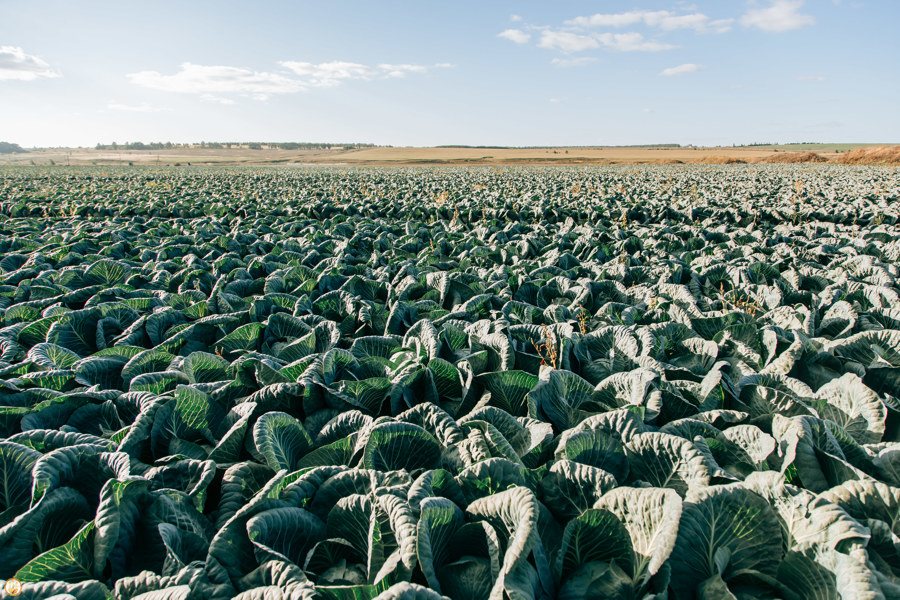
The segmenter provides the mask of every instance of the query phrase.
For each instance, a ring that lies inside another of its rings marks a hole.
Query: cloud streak
[[[413,64],[380,64],[375,66],[343,61],[316,63],[293,61],[280,61],[283,72],[254,71],[243,67],[198,65],[184,62],[176,73],[168,75],[155,71],[144,71],[126,75],[133,84],[152,89],[176,93],[200,95],[202,99],[216,101],[224,104],[233,102],[223,97],[232,94],[247,96],[263,101],[274,95],[305,92],[315,88],[329,88],[337,86],[347,81],[402,78],[412,74],[425,74],[433,68],[448,68],[453,66],[445,63],[429,66]]]
[[[556,50],[568,54],[593,49],[604,48],[621,52],[651,52],[668,50],[677,47],[672,45],[652,40],[646,40],[642,34],[636,32],[620,33],[580,34],[569,31],[553,30],[548,29],[542,32],[538,47]]]
[[[558,50],[566,53],[570,53],[599,48],[601,45],[599,41],[591,36],[578,34],[566,31],[546,30],[541,33],[541,37],[538,46],[542,48]]]
[[[679,65],[665,69],[658,74],[661,76],[670,77],[675,76],[679,76],[704,70],[706,67],[701,65],[690,63]]]
[[[43,78],[53,78],[60,77],[60,73],[52,69],[48,63],[39,57],[25,53],[21,47],[9,46],[0,46],[0,80],[32,81]]]
[[[578,67],[587,65],[597,61],[598,59],[594,57],[560,58],[559,57],[551,59],[551,64],[558,67],[565,68]]]
[[[188,94],[204,94],[213,95],[234,93],[254,96],[259,99],[264,99],[274,94],[294,93],[306,90],[307,86],[298,80],[282,74],[254,71],[239,67],[198,65],[184,62],[176,74],[166,75],[156,71],[143,71],[126,75],[131,82],[142,87],[169,92]]]
[[[722,19],[714,20],[702,13],[678,14],[666,10],[656,11],[639,10],[621,13],[597,14],[589,16],[582,16],[565,22],[566,25],[582,28],[617,28],[641,24],[666,31],[689,29],[701,33],[724,33],[730,30],[734,19]]]

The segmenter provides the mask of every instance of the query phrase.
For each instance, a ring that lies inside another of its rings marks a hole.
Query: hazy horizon
[[[50,0],[43,3],[6,3],[0,30],[0,139],[26,147],[87,147],[115,142],[325,142],[407,146],[451,145],[528,147],[674,144],[712,146],[803,142],[856,143],[900,141],[898,43],[892,30],[900,16],[900,3],[840,0],[657,1],[570,2],[563,5],[538,2],[459,3],[436,5],[405,2],[361,3],[270,2],[261,5],[238,1],[178,3],[163,1],[150,5]]]

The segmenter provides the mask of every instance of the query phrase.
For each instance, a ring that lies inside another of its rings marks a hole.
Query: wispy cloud
[[[325,88],[334,87],[346,81],[401,78],[411,74],[425,74],[432,68],[446,68],[453,67],[448,62],[430,66],[411,64],[391,64],[385,63],[374,66],[344,61],[317,63],[294,61],[283,61],[278,64],[284,68],[284,72],[255,71],[241,67],[196,65],[191,63],[182,64],[179,71],[171,75],[165,75],[156,71],[145,71],[126,75],[131,82],[139,86],[171,92],[201,95],[201,99],[228,104],[234,102],[225,96],[232,94],[245,95],[262,101],[273,95],[303,92],[315,88]]]
[[[144,71],[126,75],[132,83],[140,86],[170,92],[193,94],[239,94],[250,95],[258,99],[265,99],[274,94],[294,93],[306,90],[308,86],[298,80],[282,74],[266,72],[259,72],[240,67],[195,65],[191,63],[183,63],[175,74],[165,75],[156,71]]]
[[[519,44],[527,43],[531,38],[531,34],[528,33],[519,29],[506,29],[497,35],[497,37],[503,38]]]
[[[561,99],[557,98],[550,98],[549,101],[551,103],[560,103],[562,102]]]
[[[642,34],[635,32],[617,34],[605,33],[597,35],[596,38],[605,46],[611,49],[622,52],[632,52],[636,51],[647,52],[665,51],[676,48],[677,46],[653,40],[645,40]]]
[[[145,103],[137,105],[130,105],[119,103],[111,103],[107,105],[108,109],[112,110],[130,112],[149,113],[162,112],[166,109],[157,108]]]
[[[517,14],[511,14],[508,19],[512,22],[521,22],[523,19],[523,17]]]
[[[346,80],[360,79],[365,80],[374,78],[379,72],[377,68],[357,63],[338,61],[334,61],[316,64],[307,62],[285,61],[278,63],[302,78],[303,86],[320,87],[333,87]]]
[[[670,50],[679,47],[660,38],[671,31],[687,30],[699,33],[724,33],[731,29],[734,19],[714,19],[691,8],[685,8],[690,12],[678,13],[666,10],[651,11],[647,10],[636,10],[618,13],[601,13],[569,19],[558,25],[537,25],[524,23],[514,28],[504,30],[497,35],[519,44],[535,43],[539,47],[567,54],[603,49],[621,52],[654,52]],[[626,27],[646,27],[652,30],[652,37],[638,31],[609,31]]]
[[[594,27],[616,28],[641,24],[667,31],[683,29],[689,29],[702,33],[724,33],[730,30],[734,19],[722,19],[714,20],[702,13],[677,14],[667,10],[655,11],[639,10],[620,13],[603,13],[586,16],[582,16],[566,21],[566,25],[585,28]]]
[[[563,68],[567,68],[583,66],[597,61],[599,59],[592,57],[559,58],[558,57],[551,60],[551,64]]]
[[[577,52],[586,50],[599,48],[601,44],[597,39],[591,36],[578,34],[566,31],[544,30],[541,34],[541,38],[537,46],[542,48],[559,50],[566,53]]]
[[[0,80],[33,81],[40,78],[51,78],[60,77],[60,73],[52,69],[48,63],[39,57],[25,53],[21,47],[9,46],[0,46]]]
[[[704,70],[706,67],[701,65],[690,63],[679,65],[665,69],[658,74],[661,76],[679,76]]]
[[[823,82],[827,79],[822,76],[800,76],[795,79],[801,82]]]
[[[568,31],[552,30],[544,30],[541,34],[541,38],[538,44],[539,47],[558,50],[564,53],[571,53],[604,47],[613,50],[623,52],[643,51],[648,52],[668,50],[676,47],[672,45],[653,40],[647,40],[638,32],[618,33],[604,33],[584,35]]]
[[[816,21],[812,15],[799,13],[803,5],[803,0],[771,0],[769,6],[762,8],[751,8],[741,17],[740,22],[744,27],[752,27],[771,32],[785,32],[813,25]]]
[[[388,77],[397,78],[404,77],[409,74],[423,74],[428,72],[428,67],[423,65],[409,64],[381,64],[377,67]]]

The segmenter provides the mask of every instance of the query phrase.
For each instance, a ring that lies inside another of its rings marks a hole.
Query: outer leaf
[[[766,499],[776,512],[783,530],[785,546],[787,550],[799,552],[816,549],[821,546],[835,548],[849,540],[855,540],[864,545],[870,537],[868,530],[838,505],[819,495],[785,484],[777,472],[768,471],[750,474],[745,481],[744,485]]]
[[[63,545],[43,553],[33,559],[18,571],[14,577],[23,582],[36,582],[52,580],[75,582],[93,579],[93,559],[94,551],[93,546],[95,525],[93,521],[83,526],[70,541]]]
[[[29,447],[7,441],[0,441],[0,516],[0,528],[16,514],[24,511],[31,499],[32,470],[37,460],[41,457],[40,453]]]
[[[708,485],[710,480],[709,470],[703,455],[691,442],[673,435],[652,432],[635,435],[625,446],[630,465],[629,481],[646,481],[656,487],[666,487],[674,489],[683,496],[691,489],[697,489]]]
[[[117,579],[125,574],[125,565],[134,546],[137,524],[140,518],[140,497],[147,491],[150,482],[140,478],[129,478],[123,481],[111,480],[106,482],[100,493],[100,502],[95,520],[96,530],[94,536],[94,551],[93,562],[95,578],[101,578],[105,569],[109,568],[112,578]]]
[[[416,550],[419,565],[430,587],[440,593],[441,589],[437,573],[448,560],[450,539],[454,533],[464,523],[462,511],[452,502],[445,498],[427,498],[420,504],[420,516],[417,527]]]
[[[823,401],[818,405],[820,416],[838,423],[860,444],[880,442],[884,433],[887,408],[874,391],[867,387],[857,375],[848,373],[822,386],[816,393],[816,398]]]
[[[781,542],[781,528],[774,512],[766,501],[751,491],[733,485],[709,487],[691,494],[684,505],[679,531],[671,561],[672,567],[672,586],[679,596],[689,597],[700,583],[715,575],[719,575],[726,581],[743,570],[754,570],[774,578],[784,553]]]
[[[445,596],[443,596],[439,593],[414,583],[401,582],[394,585],[377,595],[373,600],[450,600]]]
[[[246,525],[249,538],[256,548],[256,554],[260,564],[273,559],[286,560],[301,567],[304,563],[308,552],[314,544],[325,538],[325,524],[311,513],[301,508],[288,507],[273,509],[260,513],[249,520]]]
[[[528,416],[528,405],[526,397],[529,392],[533,390],[538,383],[538,377],[523,371],[510,370],[497,372],[481,373],[477,378],[491,394],[490,405],[497,407],[516,417]]]
[[[367,469],[390,471],[404,469],[411,472],[420,469],[436,468],[440,465],[441,446],[433,436],[421,427],[407,423],[388,422],[375,425],[372,429],[364,451],[364,464]]]
[[[629,533],[617,516],[607,510],[597,509],[589,509],[568,523],[563,534],[561,549],[556,562],[556,573],[563,581],[579,567],[590,562],[614,562],[630,575],[633,571],[635,558]]]
[[[297,469],[301,458],[314,448],[313,442],[301,423],[293,417],[284,412],[270,412],[260,416],[253,428],[253,438],[257,451],[264,456],[269,467],[274,470],[286,469],[291,472]]]
[[[58,345],[47,343],[39,343],[30,348],[28,355],[29,359],[42,366],[52,369],[69,369],[80,357],[76,353],[68,349]]]
[[[486,519],[497,529],[504,532],[508,539],[500,573],[495,582],[490,595],[491,600],[501,600],[504,594],[522,594],[526,596],[533,594],[534,582],[528,572],[534,569],[526,561],[538,541],[537,528],[537,501],[531,491],[521,487],[517,487],[510,490],[477,500],[470,505],[466,512],[473,517]]]
[[[674,490],[654,488],[637,488],[619,487],[605,494],[595,503],[594,507],[606,509],[616,515],[622,522],[630,535],[634,552],[634,580],[639,583],[656,574],[670,556],[675,545],[682,513],[682,499]]]
[[[590,406],[594,390],[589,383],[574,373],[568,371],[552,370],[547,381],[541,381],[526,395],[552,423],[561,431],[575,426],[590,414],[581,408]]]

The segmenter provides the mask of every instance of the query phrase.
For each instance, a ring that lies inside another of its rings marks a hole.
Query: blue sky
[[[599,145],[661,143],[724,145],[771,141],[900,142],[900,2],[893,0],[732,0],[685,2],[675,0],[557,1],[292,1],[21,1],[0,0],[0,139],[28,146],[88,146],[115,141],[351,141],[390,145]]]

